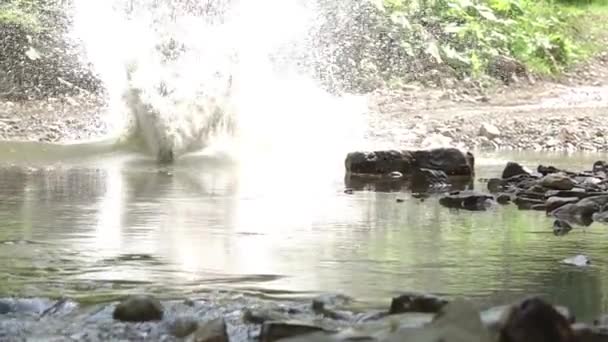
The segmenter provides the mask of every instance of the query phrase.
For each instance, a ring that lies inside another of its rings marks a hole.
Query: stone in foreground
[[[188,341],[191,342],[229,342],[229,337],[228,337],[226,324],[223,318],[219,318],[201,324]]]
[[[574,334],[571,328],[570,322],[551,305],[538,298],[530,298],[523,301],[518,305],[513,305],[505,317],[504,324],[500,332],[499,342],[525,342],[529,341],[542,342],[575,342]]]
[[[116,307],[113,313],[113,318],[117,320],[129,322],[140,322],[162,320],[163,316],[163,307],[159,300],[150,296],[132,296],[127,298],[119,304]]]

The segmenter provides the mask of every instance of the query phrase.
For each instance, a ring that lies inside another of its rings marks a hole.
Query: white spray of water
[[[258,154],[263,151],[284,157],[296,155],[300,158],[336,157],[355,145],[363,127],[363,114],[367,106],[364,98],[336,97],[322,90],[312,79],[295,68],[296,61],[290,59],[289,49],[306,49],[301,44],[315,22],[316,9],[297,0],[232,1],[220,18],[194,15],[187,11],[175,12],[176,6],[156,1],[141,6],[124,0],[106,1],[76,0],[74,34],[84,43],[88,58],[102,78],[111,97],[109,120],[116,132],[136,132],[146,143],[148,151],[163,160],[200,150],[218,141],[230,141],[244,155]],[[176,55],[169,58],[165,55],[168,50]],[[124,9],[131,6],[129,15]]]

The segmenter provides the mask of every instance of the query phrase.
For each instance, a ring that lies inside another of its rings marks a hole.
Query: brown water
[[[486,212],[456,212],[439,206],[435,197],[422,202],[405,193],[360,192],[345,194],[342,161],[305,177],[281,168],[264,168],[211,157],[189,157],[170,167],[163,169],[142,157],[123,152],[85,158],[51,158],[27,153],[27,149],[16,149],[0,168],[0,296],[67,296],[88,301],[99,301],[135,291],[153,292],[165,298],[191,296],[211,290],[228,289],[270,296],[301,296],[319,292],[340,292],[362,301],[384,304],[391,295],[403,290],[416,290],[454,296],[474,297],[485,303],[501,303],[529,294],[540,294],[570,307],[583,319],[608,311],[608,277],[604,271],[608,261],[608,230],[599,223],[558,238],[551,233],[552,221],[541,212],[518,211],[513,205]],[[518,160],[532,167],[540,163],[585,170],[603,155],[477,154],[477,178],[498,176],[507,160]],[[581,253],[589,255],[594,265],[582,269],[560,264],[561,259]],[[485,189],[484,183],[476,182],[476,189]]]

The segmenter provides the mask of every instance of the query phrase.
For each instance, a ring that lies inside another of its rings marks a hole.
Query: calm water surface
[[[345,195],[342,162],[309,174],[293,173],[284,168],[265,168],[255,163],[243,164],[210,157],[189,157],[164,170],[142,157],[125,153],[53,160],[19,151],[0,166],[0,295],[39,296],[66,295],[84,300],[102,300],[134,291],[149,291],[168,298],[190,296],[211,290],[226,289],[269,295],[297,296],[321,292],[340,292],[371,303],[385,303],[390,296],[402,290],[428,291],[451,296],[471,296],[488,305],[518,298],[525,294],[541,294],[570,307],[583,319],[608,310],[608,229],[599,223],[558,238],[551,233],[552,221],[541,212],[518,211],[513,205],[482,213],[451,211],[439,206],[435,197],[422,202],[405,193],[357,192]],[[529,153],[525,154],[477,154],[477,178],[498,176],[507,160],[519,160],[532,167],[544,163],[576,169],[589,169],[594,161],[607,156],[597,155],[565,156]],[[580,253],[590,256],[594,265],[580,269],[560,264],[561,259]],[[476,181],[476,189],[485,189],[485,184]],[[406,200],[397,204],[396,197]]]

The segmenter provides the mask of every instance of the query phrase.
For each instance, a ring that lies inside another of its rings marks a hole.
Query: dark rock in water
[[[608,329],[605,327],[598,327],[590,326],[586,324],[582,323],[574,323],[571,327],[575,336],[575,340],[578,342],[608,342]]]
[[[540,184],[544,187],[551,189],[560,190],[570,190],[577,184],[573,180],[566,175],[559,173],[553,173],[545,176],[541,179]]]
[[[191,334],[198,329],[198,322],[195,318],[191,317],[178,317],[170,323],[168,329],[172,335],[181,338],[185,337]]]
[[[392,299],[391,305],[389,310],[389,314],[395,314],[411,312],[430,313],[435,313],[437,312],[448,303],[448,301],[440,297],[428,294],[414,293],[405,293]]]
[[[260,334],[260,342],[271,342],[286,338],[310,334],[312,333],[325,331],[322,327],[305,322],[295,321],[286,321],[282,322],[275,321],[271,322],[267,322],[263,324]]]
[[[545,199],[546,199],[545,194],[544,192],[536,192],[525,190],[527,191],[520,191],[516,193],[516,196],[522,198],[526,199],[537,200],[543,203],[544,203]]]
[[[592,216],[592,220],[595,222],[604,223],[608,223],[608,211],[603,211],[607,209],[603,208],[602,210],[603,210],[602,212],[594,213]]]
[[[345,162],[346,172],[356,174],[379,175],[386,175],[396,171],[402,174],[409,174],[412,170],[414,163],[414,158],[411,153],[406,151],[389,150],[387,151],[360,152],[352,152],[347,155]]]
[[[113,318],[117,320],[132,322],[142,322],[147,321],[162,320],[163,314],[163,307],[160,301],[150,296],[132,296],[127,298],[119,304],[116,307],[113,313]]]
[[[587,222],[587,225],[591,223],[593,214],[600,211],[602,207],[608,203],[608,195],[602,195],[600,196],[587,197],[575,203],[566,204],[552,211],[550,215],[571,221],[577,220],[575,221]]]
[[[481,319],[483,323],[486,327],[492,331],[497,332],[501,331],[504,327],[506,323],[506,319],[508,316],[512,309],[512,305],[501,305],[484,310],[480,313]],[[564,317],[571,323],[575,322],[575,317],[567,307],[561,306],[553,306],[554,309]]]
[[[523,300],[519,305],[512,306],[505,318],[503,326],[500,332],[499,342],[526,342],[530,341],[541,342],[575,342],[574,334],[570,326],[570,322],[551,305],[538,298],[531,298]]]
[[[546,205],[544,204],[535,204],[530,207],[531,210],[542,211],[546,211]]]
[[[538,208],[542,206],[542,207],[544,211],[545,205],[545,201],[543,200],[531,198],[523,197],[516,197],[514,201],[514,202],[520,210],[535,210]]]
[[[396,201],[398,203],[403,203],[405,200],[401,198],[397,198]]]
[[[500,204],[504,204],[502,205],[509,204],[511,201],[511,196],[507,194],[501,194],[496,197],[496,201]]]
[[[543,176],[545,176],[549,174],[561,172],[562,171],[552,166],[547,166],[539,165],[537,168],[537,172],[541,174]]]
[[[428,169],[444,171],[447,176],[465,176],[474,177],[474,156],[468,152],[466,154],[455,148],[438,148],[436,149],[414,151],[413,154],[416,167],[422,169]]]
[[[344,192],[346,194],[353,194],[354,192],[354,190],[352,189],[345,189]]]
[[[466,191],[458,192],[452,193],[444,197],[440,198],[439,203],[447,208],[462,209],[476,211],[481,211],[486,210],[494,204],[495,200],[493,196],[485,194]]]
[[[551,212],[556,209],[566,204],[575,203],[579,201],[579,198],[575,197],[562,197],[552,196],[554,197],[549,197],[545,202],[547,212]]]
[[[562,220],[555,220],[553,224],[553,229],[554,235],[559,236],[565,235],[572,230],[572,226],[566,221]]]
[[[223,318],[219,318],[203,323],[199,324],[198,329],[194,333],[190,341],[195,342],[229,342],[229,337],[228,337],[226,324]]]
[[[531,175],[532,173],[530,170],[517,163],[513,162],[508,162],[504,170],[503,169],[502,177],[503,179],[507,179],[511,178],[515,176],[524,175]]]
[[[582,267],[587,266],[591,264],[591,262],[586,256],[582,255],[576,255],[576,256],[568,258],[562,260],[562,263],[569,265],[577,266]]]
[[[496,193],[505,190],[505,188],[506,182],[503,180],[495,178],[493,178],[488,180],[487,185],[488,190],[492,193]]]
[[[580,199],[584,198],[604,195],[607,193],[599,192],[586,192],[582,189],[576,188],[568,191],[560,190],[550,190],[545,193],[545,198],[554,197],[568,197],[566,198],[575,197]]]

